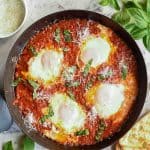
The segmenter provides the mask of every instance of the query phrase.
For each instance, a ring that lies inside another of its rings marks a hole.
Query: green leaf
[[[38,89],[40,85],[34,81],[29,79],[28,80],[29,84],[33,87],[33,98],[34,100],[37,96],[37,89]]]
[[[54,112],[51,106],[49,104],[48,113],[47,115],[43,115],[40,119],[40,122],[43,124],[45,121],[53,116],[54,116]]]
[[[117,10],[120,10],[120,7],[117,0],[110,0],[111,4],[111,6]]]
[[[147,28],[143,29],[141,29],[137,27],[135,29],[130,32],[130,33],[134,39],[137,39],[135,40],[143,38],[146,34],[147,36],[148,30],[147,32]]]
[[[3,150],[15,150],[13,148],[12,141],[7,141],[9,142],[4,143],[2,149]]]
[[[150,52],[150,34],[148,35],[146,35],[143,39],[144,46],[146,47],[149,52]]]
[[[60,28],[57,28],[54,33],[54,38],[57,43],[61,42],[60,41]]]
[[[129,8],[127,9],[129,16],[130,14],[131,20],[132,18],[132,23],[136,25],[138,27],[142,29],[146,28],[148,25],[149,20],[147,15],[142,9],[136,8]]]
[[[34,142],[28,137],[26,136],[23,141],[23,150],[34,150],[34,146],[35,146]]]
[[[100,0],[99,3],[100,5],[105,6],[109,5],[110,1],[111,0]]]
[[[101,138],[101,136],[104,132],[107,126],[104,120],[100,120],[97,132],[95,138],[96,141],[99,141]]]
[[[147,2],[146,6],[147,12],[149,15],[150,17],[150,0],[147,0]]]
[[[134,25],[136,24],[129,24],[131,23],[127,24],[123,26],[127,31],[129,33],[130,33],[138,27]]]
[[[82,130],[78,131],[74,134],[77,136],[82,136],[89,135],[89,130],[87,129]]]
[[[125,81],[128,71],[128,69],[126,65],[124,63],[122,66],[121,72],[123,81],[124,79]]]
[[[29,49],[35,57],[36,56],[39,54],[35,51],[37,50],[32,46],[30,46]]]
[[[11,86],[15,87],[23,80],[21,79],[23,78],[19,77],[18,78],[14,80],[11,84]]]
[[[72,40],[71,34],[69,30],[64,30],[63,34],[64,32],[64,38],[66,42],[71,42]]]
[[[87,90],[91,88],[93,84],[93,81],[90,80],[86,85],[85,88]]]
[[[64,84],[68,87],[77,87],[81,84],[80,83],[79,81],[70,81],[72,82],[67,82]]]
[[[86,65],[83,72],[83,76],[87,76],[88,74],[93,61],[93,59],[90,59]]]
[[[73,100],[75,100],[75,97],[72,91],[67,91],[68,96]]]
[[[64,53],[65,52],[69,51],[69,49],[65,47],[63,49]]]
[[[108,70],[107,72],[102,74],[102,73],[98,75],[98,80],[103,80],[108,78],[112,76],[113,75],[113,71],[112,70]]]
[[[130,18],[129,14],[128,14],[126,9],[123,9],[125,10],[115,13],[112,17],[112,19],[122,25],[123,25],[127,24],[130,20]]]

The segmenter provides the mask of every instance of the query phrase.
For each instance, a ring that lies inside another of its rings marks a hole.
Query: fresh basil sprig
[[[9,142],[4,143],[2,149],[3,150],[15,150],[13,148],[12,141],[7,141]]]
[[[125,28],[135,40],[142,39],[143,39],[143,43],[149,52],[150,50],[150,0],[141,1],[137,0],[122,0],[122,6],[123,4],[122,10],[118,11],[117,12],[113,14],[112,19],[117,22]],[[107,2],[110,0],[103,0],[99,2],[101,3],[99,4],[104,5],[110,5],[110,2]]]
[[[120,10],[120,7],[117,0],[100,0],[99,3],[100,4],[104,6],[107,6],[108,5],[116,9],[116,10]]]
[[[29,79],[28,80],[29,84],[33,87],[33,98],[34,100],[37,96],[37,89],[38,89],[40,85],[34,81]]]
[[[82,136],[89,135],[89,130],[87,129],[82,130],[78,131],[74,134],[77,136]]]
[[[33,141],[28,137],[26,136],[23,141],[23,150],[34,150],[35,145]]]

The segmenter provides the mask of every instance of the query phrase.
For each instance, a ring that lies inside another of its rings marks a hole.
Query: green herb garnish
[[[54,38],[57,43],[61,42],[60,41],[60,28],[57,28],[54,33]]]
[[[78,131],[74,134],[77,136],[82,136],[89,135],[89,130],[87,129],[82,130]]]
[[[123,1],[115,0],[100,0],[99,3],[100,5],[107,6],[111,6],[118,10],[119,8],[118,2],[122,3],[122,9],[113,14],[112,19],[117,22],[125,28],[130,34],[133,38],[137,40],[139,39],[143,39],[143,43],[149,52],[150,50],[150,0],[146,0],[142,1],[138,0],[121,0]]]
[[[49,104],[48,113],[48,114],[43,116],[43,117],[40,118],[40,122],[43,124],[45,121],[54,115],[54,112],[51,106]]]
[[[105,6],[109,5],[110,6],[116,9],[116,10],[120,10],[120,7],[117,0],[100,0],[99,3],[100,5]]]
[[[71,34],[69,30],[64,30],[63,35],[64,33],[64,38],[66,42],[71,42],[72,40]]]
[[[105,122],[103,121],[105,120],[101,120],[99,123],[98,129],[95,137],[96,141],[99,141],[100,140],[102,135],[106,128],[107,127]]]
[[[126,65],[123,65],[122,68],[121,72],[122,74],[122,79],[125,80],[128,72],[128,69]]]
[[[108,78],[112,76],[113,73],[112,70],[108,70],[107,73],[101,74],[98,75],[98,80],[103,80]]]
[[[91,88],[93,84],[93,81],[90,80],[86,85],[85,88],[87,90]]]
[[[68,87],[76,87],[80,85],[80,82],[78,81],[70,81],[72,82],[67,82],[64,84]]]
[[[23,141],[23,150],[34,150],[35,145],[34,142],[28,137],[26,135]]]
[[[67,91],[68,96],[73,100],[75,100],[75,97],[72,91]]]
[[[63,49],[64,53],[65,52],[69,51],[69,49],[65,47]]]
[[[37,96],[37,89],[38,89],[40,85],[34,81],[29,79],[28,80],[29,84],[33,87],[33,98],[34,100]]]
[[[63,73],[63,76],[64,80],[68,81],[72,80],[74,74],[77,68],[76,66],[73,66],[66,68]]]
[[[23,80],[21,79],[23,78],[19,77],[18,78],[14,80],[11,84],[11,86],[15,87]]]
[[[39,54],[35,51],[37,50],[32,46],[30,46],[29,49],[35,57],[36,56]]]
[[[12,141],[7,141],[9,142],[4,143],[2,149],[3,150],[15,150],[13,148]]]
[[[83,72],[83,76],[87,76],[88,74],[93,61],[93,59],[90,59],[86,65]]]

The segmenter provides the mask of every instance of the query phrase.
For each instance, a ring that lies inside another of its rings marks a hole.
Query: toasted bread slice
[[[150,150],[150,112],[147,114],[134,125],[128,132],[124,137],[122,137],[116,145],[116,150]]]

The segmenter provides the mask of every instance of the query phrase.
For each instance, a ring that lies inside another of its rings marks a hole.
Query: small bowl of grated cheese
[[[4,38],[9,37],[13,35],[23,26],[26,16],[27,12],[26,5],[24,0],[0,0],[0,38]]]

